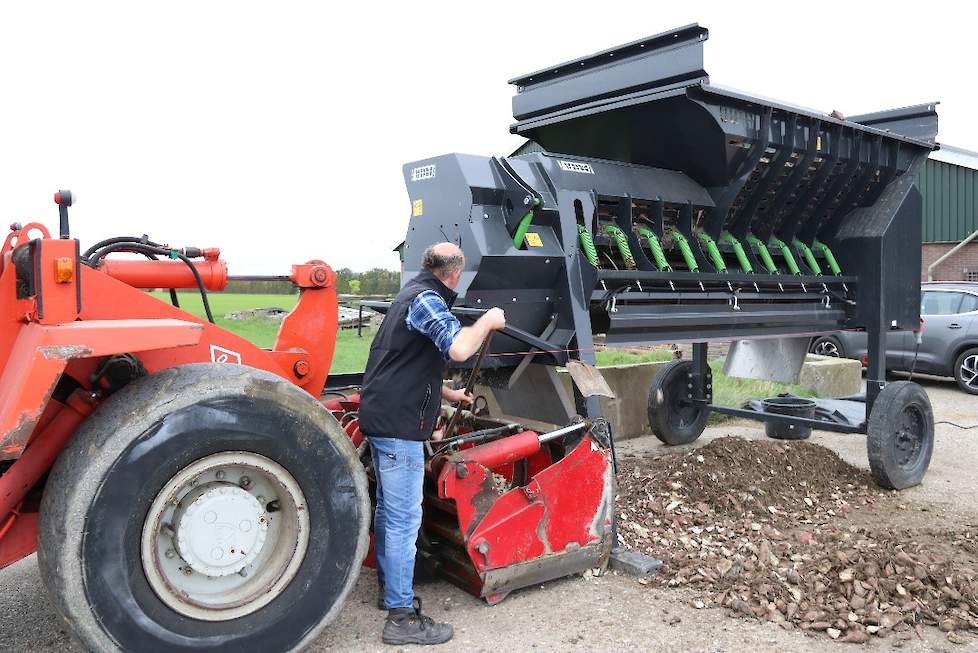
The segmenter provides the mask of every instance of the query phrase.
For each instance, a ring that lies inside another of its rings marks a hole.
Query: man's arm
[[[504,329],[506,323],[503,310],[499,308],[492,308],[485,313],[471,326],[460,329],[452,342],[449,351],[449,356],[453,361],[462,362],[474,355],[481,347],[484,341],[492,331]]]
[[[412,303],[406,319],[409,328],[424,334],[432,340],[446,358],[459,362],[465,361],[477,351],[491,331],[505,328],[505,318],[503,310],[499,308],[492,308],[485,313],[471,326],[462,328],[458,320],[449,310],[442,298],[433,291],[424,291],[417,296]]]

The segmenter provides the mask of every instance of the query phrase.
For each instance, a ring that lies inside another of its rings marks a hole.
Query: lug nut
[[[164,554],[166,558],[171,559],[175,557],[175,551],[172,549],[167,549]]]
[[[219,481],[220,480],[224,479],[226,475],[224,471],[219,469],[216,473],[216,477]]]
[[[293,371],[296,376],[300,378],[304,377],[309,374],[310,370],[310,366],[307,360],[300,360],[296,361],[293,367]]]
[[[244,489],[246,489],[251,486],[251,481],[250,477],[246,476],[242,476],[239,481],[239,485]]]
[[[247,569],[243,568],[238,572],[239,575],[243,577],[247,577],[248,576],[248,572]]]

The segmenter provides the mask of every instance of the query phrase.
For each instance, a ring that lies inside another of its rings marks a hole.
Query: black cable
[[[190,269],[194,276],[201,296],[202,302],[207,318],[210,323],[214,324],[215,322],[209,303],[207,292],[200,274],[197,268],[189,258],[182,254],[176,252],[176,256],[185,263]]]
[[[919,336],[916,340],[915,350],[909,374],[909,380],[912,382],[919,351],[920,341]]]
[[[163,248],[163,245],[150,241],[146,235],[139,237],[134,237],[126,236],[110,238],[98,242],[86,250],[82,255],[82,259],[88,259],[98,250],[104,247],[121,243],[133,243],[145,245],[158,248]]]
[[[945,424],[953,426],[962,430],[970,430],[978,428],[978,423],[970,426],[963,426],[954,422],[945,420],[934,422],[935,426],[941,424]]]

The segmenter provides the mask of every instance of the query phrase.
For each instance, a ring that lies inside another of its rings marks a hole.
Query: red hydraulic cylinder
[[[191,270],[184,262],[175,260],[135,260],[112,258],[103,260],[98,269],[106,274],[135,288],[197,288],[197,282]],[[228,270],[225,262],[221,260],[206,260],[192,262],[202,278],[205,289],[213,291],[221,291],[226,287],[228,280]]]
[[[461,451],[456,455],[463,461],[477,463],[487,468],[491,469],[529,457],[539,451],[541,446],[539,436],[535,431],[524,431],[517,434]]]

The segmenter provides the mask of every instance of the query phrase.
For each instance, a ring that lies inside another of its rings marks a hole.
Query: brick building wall
[[[978,281],[978,264],[978,242],[972,241],[952,256],[940,264],[933,272],[933,280],[938,281],[960,281],[973,280]],[[925,243],[922,247],[921,280],[927,281],[927,267],[954,247],[955,243]],[[973,275],[969,278],[969,272]]]

